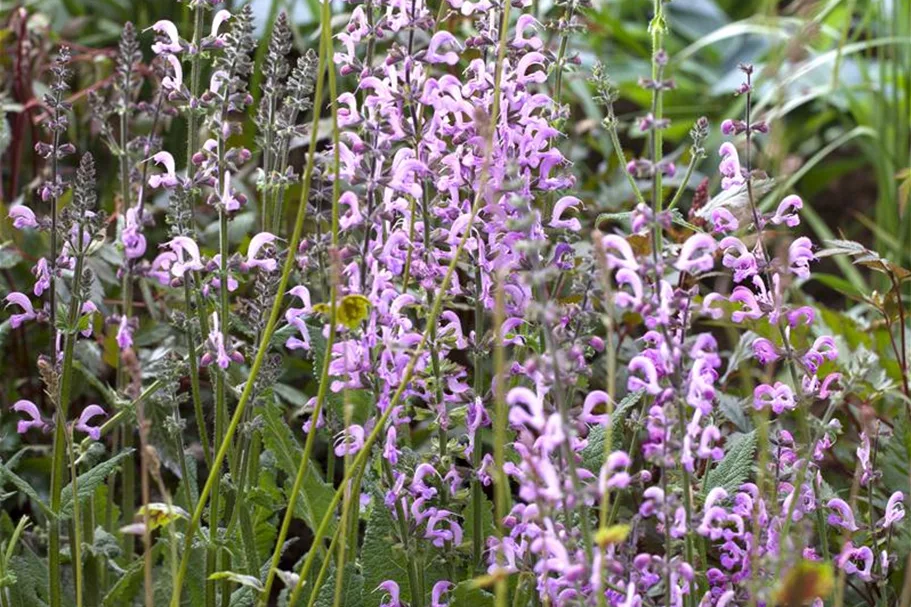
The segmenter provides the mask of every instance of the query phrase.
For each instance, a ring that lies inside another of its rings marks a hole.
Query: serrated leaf
[[[361,561],[365,588],[372,590],[385,580],[393,580],[399,585],[402,603],[413,604],[408,573],[409,564],[414,556],[406,553],[395,532],[395,524],[388,509],[383,506],[381,499],[379,504],[373,508],[367,523],[364,542],[361,552]],[[446,570],[433,559],[425,557],[424,582],[427,594],[435,583],[443,579],[448,579]],[[366,592],[363,598],[364,607],[378,607],[382,601],[382,592]]]
[[[636,406],[644,395],[642,390],[626,395],[615,407],[612,415],[611,426],[611,433],[612,439],[611,452],[627,448],[624,443],[625,435],[623,431],[625,422],[632,408]],[[599,473],[604,460],[605,427],[599,425],[592,428],[588,436],[588,443],[582,452],[582,466],[597,475]]]
[[[364,592],[365,588],[364,577],[358,573],[354,564],[347,564],[343,571],[341,595],[339,598],[338,607],[364,607]],[[335,597],[336,579],[334,570],[327,578],[320,589],[314,607],[336,607]]]
[[[706,477],[703,489],[703,496],[707,495],[711,490],[717,487],[722,487],[731,495],[748,479],[753,465],[757,438],[755,430],[745,434],[736,434],[728,439],[725,455],[722,460],[710,470]]]
[[[123,460],[127,458],[133,453],[135,449],[127,449],[78,476],[77,481],[77,494],[80,502],[86,500],[91,497],[96,487],[105,482],[108,477],[116,471]],[[73,508],[72,482],[63,488],[61,499],[60,518],[64,520],[71,516]]]
[[[20,492],[25,495],[31,500],[50,518],[55,518],[55,515],[47,503],[45,503],[31,485],[26,481],[9,469],[6,464],[0,463],[0,484],[4,483],[8,481]]]
[[[144,559],[134,559],[119,576],[117,580],[104,597],[102,601],[102,607],[109,607],[122,604],[131,604],[132,599],[137,595],[142,584],[144,569]],[[153,561],[157,559],[165,544],[157,541],[152,548],[152,555]]]
[[[291,485],[296,474],[303,454],[303,450],[283,418],[278,407],[270,403],[262,408],[262,417],[265,422],[263,430],[263,443],[275,457],[279,469],[286,474],[286,493],[290,491]],[[311,462],[307,469],[296,504],[295,514],[304,520],[311,529],[316,529],[329,507],[335,492],[331,486],[323,480],[315,468],[315,464]],[[329,528],[328,533],[334,532],[334,521]]]

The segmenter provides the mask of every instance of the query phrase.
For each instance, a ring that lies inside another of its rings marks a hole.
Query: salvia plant
[[[772,180],[755,161],[772,126],[752,109],[761,70],[740,65],[743,114],[717,125],[698,119],[684,153],[665,156],[666,102],[675,87],[664,3],[654,0],[651,71],[639,80],[647,110],[634,118],[620,111],[607,65],[585,67],[629,195],[628,202],[577,198],[573,165],[561,149],[573,116],[562,98],[569,72],[582,62],[569,45],[587,8],[583,0],[558,1],[555,21],[542,24],[530,0],[366,0],[346,6],[344,23],[323,2],[315,49],[298,49],[290,17],[277,15],[257,64],[252,9],[188,0],[189,30],[163,19],[144,32],[125,25],[111,76],[84,100],[93,132],[109,152],[117,193],[99,200],[96,163],[71,142],[71,50],[60,46],[49,70],[38,155],[45,161],[41,184],[8,211],[13,226],[45,248],[32,267],[33,282],[5,294],[8,326],[24,335],[49,334],[47,351],[33,354],[34,379],[16,382],[21,396],[5,408],[23,442],[51,450],[47,481],[36,488],[17,472],[24,450],[2,464],[3,498],[29,505],[30,515],[0,524],[0,603],[3,607],[124,605],[457,607],[480,605],[699,606],[908,605],[911,592],[902,575],[908,545],[904,487],[885,482],[881,462],[887,449],[907,454],[905,403],[899,421],[879,417],[859,396],[874,381],[908,401],[902,283],[911,273],[848,240],[820,246],[799,232],[804,201],[792,194],[767,202]],[[868,299],[887,321],[902,385],[872,379],[875,361],[851,351],[802,289],[820,258],[840,253],[890,276],[893,290]],[[161,132],[184,127],[187,147],[163,150]],[[848,453],[854,469],[831,472],[834,451]],[[845,411],[864,406],[859,425],[844,427]],[[630,134],[644,145],[631,157],[621,147]],[[712,130],[724,137],[720,149],[705,149]],[[692,186],[701,170],[719,178]]]

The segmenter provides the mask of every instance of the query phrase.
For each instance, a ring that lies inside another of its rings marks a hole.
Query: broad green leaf
[[[367,523],[364,542],[360,555],[366,591],[363,601],[364,607],[378,607],[383,597],[381,592],[370,592],[385,580],[393,580],[400,586],[402,603],[413,604],[408,573],[409,564],[413,559],[413,555],[406,552],[405,548],[398,539],[394,521],[380,499],[378,504],[374,506]],[[448,578],[448,573],[438,560],[433,559],[432,552],[425,555],[424,584],[427,595],[436,582]]]
[[[466,580],[459,583],[449,591],[449,603],[450,607],[493,607],[494,603],[494,595],[487,591],[478,587],[474,580]]]
[[[358,573],[354,564],[349,564],[344,567],[340,599],[337,603],[338,607],[363,607],[365,590],[364,577]],[[315,607],[332,607],[336,605],[335,599],[336,579],[334,570],[322,585],[317,596]]]
[[[144,559],[134,559],[119,576],[102,600],[102,607],[109,607],[122,604],[132,604],[132,599],[137,596],[142,585],[144,570]],[[152,554],[153,562],[157,559],[165,544],[157,541],[152,548]]]
[[[127,458],[133,453],[134,449],[127,449],[78,476],[76,485],[80,502],[85,500],[92,496],[97,486],[101,484],[112,474],[116,471],[123,460]],[[65,520],[73,513],[72,482],[63,488],[60,512],[60,518]]]
[[[6,464],[0,463],[0,483],[10,482],[13,486],[39,506],[42,511],[50,518],[55,518],[54,514],[48,505],[42,500],[38,494],[30,484],[8,468]]]
[[[722,487],[730,494],[734,493],[749,477],[753,465],[757,439],[755,430],[745,434],[737,434],[729,437],[724,458],[710,470],[706,477],[703,489],[703,497],[716,487]]]
[[[271,451],[279,468],[286,476],[286,494],[289,492],[303,456],[303,450],[287,425],[278,408],[273,403],[262,408],[262,416],[264,421],[263,440],[265,447]],[[296,505],[295,514],[306,522],[311,529],[316,529],[330,505],[335,493],[332,487],[322,479],[316,468],[316,464],[311,462],[307,470]],[[335,524],[333,521],[328,531],[331,534],[334,530]]]

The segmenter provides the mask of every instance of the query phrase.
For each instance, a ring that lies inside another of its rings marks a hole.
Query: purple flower
[[[35,214],[31,209],[23,205],[19,204],[10,208],[9,216],[13,221],[13,226],[17,229],[35,228],[39,227]]]
[[[358,453],[363,448],[364,444],[365,432],[363,427],[357,424],[353,424],[336,435],[334,450],[336,456],[341,457]]]
[[[582,412],[580,416],[580,420],[586,423],[601,425],[608,425],[610,416],[606,413],[597,415],[594,412],[595,408],[601,405],[607,405],[610,400],[609,396],[605,391],[596,390],[589,393],[586,397],[583,404]]]
[[[170,64],[174,74],[173,76],[165,76],[161,81],[161,85],[164,90],[168,90],[174,93],[181,93],[183,86],[183,73],[180,61],[174,54],[165,54],[164,57],[166,61]]]
[[[808,237],[801,237],[794,240],[789,247],[788,254],[790,271],[796,276],[803,279],[807,279],[810,277],[809,264],[810,261],[815,261],[817,258],[812,251],[812,243]]]
[[[443,63],[449,65],[454,65],[458,63],[459,57],[458,52],[461,52],[462,48],[455,37],[449,32],[444,30],[436,32],[431,39],[423,59],[432,64],[437,63]],[[454,47],[455,51],[450,50],[442,53],[439,52],[442,47]]]
[[[629,363],[628,368],[630,373],[627,385],[628,390],[633,391],[644,390],[651,395],[658,395],[661,391],[658,381],[658,373],[654,363],[651,359],[642,355],[634,357]],[[633,374],[635,373],[641,373],[642,377]]]
[[[463,534],[460,526],[454,519],[454,513],[443,509],[437,509],[429,516],[424,537],[431,540],[433,545],[438,547],[442,547],[449,543],[457,546],[461,543]],[[441,528],[437,529],[437,525],[444,524],[448,524],[449,529]]]
[[[432,602],[431,607],[447,607],[448,603],[442,603],[442,595],[448,592],[453,586],[451,582],[441,580],[435,583],[432,589]]]
[[[146,250],[147,245],[146,240],[141,231],[141,226],[138,217],[138,208],[131,208],[126,211],[126,224],[122,232],[122,241],[127,259],[136,259],[142,257]]]
[[[527,388],[519,386],[511,389],[507,395],[506,401],[510,408],[508,416],[509,423],[514,427],[529,427],[538,430],[542,430],[546,422],[542,401],[537,395]]]
[[[33,290],[35,296],[40,297],[45,291],[51,287],[51,277],[47,258],[41,257],[31,271],[36,278]]]
[[[224,336],[219,327],[219,317],[217,312],[212,313],[212,325],[206,343],[209,350],[202,355],[200,362],[200,366],[207,366],[214,362],[222,369],[227,369],[231,362],[242,363],[244,359],[240,353],[234,350],[229,354],[225,342]]]
[[[748,278],[757,274],[758,270],[758,266],[756,258],[747,248],[739,238],[733,237],[726,237],[720,241],[719,246],[724,252],[722,260],[722,264],[726,267],[734,271],[734,278],[735,282],[742,282]]]
[[[160,151],[152,156],[150,160],[164,167],[166,172],[164,175],[153,175],[149,177],[148,182],[149,186],[154,189],[160,187],[164,187],[168,188],[177,186],[179,182],[175,170],[175,161],[172,155],[165,151]]]
[[[17,433],[24,434],[32,427],[43,430],[47,428],[48,424],[44,421],[37,406],[31,401],[22,399],[18,401],[13,405],[12,409],[17,412],[23,413],[32,419],[28,420],[20,420],[17,424]]]
[[[151,49],[157,55],[163,55],[171,53],[180,53],[183,49],[180,40],[178,29],[172,21],[166,20],[159,20],[149,28],[167,38],[169,42],[157,42],[152,44]]]
[[[568,210],[582,204],[578,198],[571,196],[566,196],[559,199],[553,207],[552,215],[549,226],[556,229],[566,229],[576,232],[580,231],[582,227],[580,222],[577,218],[573,218],[566,220],[562,219],[562,215]]]
[[[707,234],[699,233],[689,237],[684,244],[674,267],[683,272],[695,273],[706,272],[711,270],[714,264],[713,255],[718,245],[713,237]]]
[[[37,318],[35,311],[28,296],[20,292],[11,292],[6,297],[6,307],[12,305],[16,305],[22,308],[23,312],[18,314],[11,315],[10,320],[10,324],[14,329],[19,327],[24,323]]]
[[[828,524],[843,528],[852,532],[860,529],[856,524],[854,515],[849,505],[839,498],[833,498],[828,501],[827,506],[832,511],[829,515],[827,519]]]
[[[754,357],[763,365],[767,365],[778,360],[780,358],[780,354],[777,348],[770,340],[763,338],[757,338],[752,342],[751,347]]]
[[[191,238],[183,236],[178,236],[160,246],[169,248],[176,254],[177,258],[170,263],[170,270],[172,275],[177,278],[182,278],[188,270],[198,271],[203,269],[199,247]],[[190,259],[185,259],[187,255]]]
[[[796,406],[794,395],[791,389],[788,385],[778,381],[774,385],[762,384],[758,386],[754,389],[754,408],[761,411],[767,407],[771,407],[775,414],[779,415],[786,411],[793,410]]]
[[[770,219],[771,223],[778,225],[784,224],[789,227],[796,227],[800,222],[798,212],[802,209],[803,203],[800,197],[793,195],[789,195],[783,199]]]
[[[253,236],[249,244],[246,261],[241,264],[241,268],[246,271],[252,268],[259,268],[268,273],[274,272],[277,268],[278,263],[276,259],[270,258],[259,259],[257,258],[263,247],[274,242],[278,237],[268,232],[261,232]]]
[[[116,335],[116,341],[121,351],[131,348],[133,344],[133,331],[132,326],[128,317],[122,316],[118,324],[118,329]]]
[[[347,191],[340,196],[338,201],[340,205],[344,205],[349,208],[346,212],[339,220],[339,225],[342,231],[346,231],[353,227],[363,224],[364,218],[360,211],[357,195],[353,192]]]
[[[733,187],[738,187],[744,185],[745,181],[739,159],[739,155],[734,145],[729,142],[724,142],[719,149],[719,154],[723,157],[719,166],[719,170],[723,176],[721,184],[723,190],[727,190]]]
[[[713,231],[716,233],[723,233],[736,231],[739,227],[739,222],[733,214],[728,210],[722,207],[720,207],[712,211],[711,219],[713,226]]]
[[[843,548],[840,554],[836,557],[835,562],[837,566],[843,570],[849,575],[856,575],[862,580],[866,582],[872,581],[872,568],[875,558],[871,549],[865,546],[859,548],[855,548],[852,542],[848,541]],[[863,568],[858,567],[859,563],[863,563]]]
[[[89,424],[90,420],[100,415],[106,416],[104,409],[98,405],[93,404],[88,406],[83,410],[74,427],[75,429],[85,433],[94,440],[99,440],[101,436],[101,430],[100,426],[93,426]]]
[[[392,580],[388,580],[383,582],[377,587],[375,591],[383,590],[388,596],[388,601],[381,602],[379,607],[404,607],[403,603],[400,600],[400,590],[398,584]]]
[[[897,491],[892,494],[888,500],[884,517],[880,522],[881,528],[890,528],[894,524],[902,520],[905,516],[905,508],[903,502],[904,497],[902,491]]]

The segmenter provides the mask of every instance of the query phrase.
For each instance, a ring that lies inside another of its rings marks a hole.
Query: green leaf
[[[107,478],[117,470],[121,462],[132,454],[135,449],[127,449],[78,476],[76,485],[79,499],[81,502],[91,497],[96,487],[104,483]],[[60,512],[60,518],[64,520],[71,516],[73,508],[72,482],[63,488]]]
[[[9,269],[15,267],[23,258],[19,252],[12,243],[5,243],[0,246],[0,269]]]
[[[263,585],[258,578],[250,575],[241,574],[233,571],[220,571],[212,574],[207,578],[212,581],[227,580],[245,587],[248,587],[260,592],[264,589]]]
[[[365,588],[372,590],[385,580],[393,580],[399,585],[402,603],[413,604],[408,573],[409,563],[414,560],[412,554],[408,554],[395,533],[395,524],[388,509],[383,506],[381,497],[377,506],[374,506],[367,523],[364,542],[361,552],[361,561]],[[428,558],[429,554],[425,554],[424,584],[426,593],[429,593],[435,583],[443,579],[448,579],[448,573],[435,559]],[[382,600],[382,592],[366,592],[363,599],[363,607],[378,607]]]
[[[14,557],[10,562],[10,573],[15,577],[16,581],[9,590],[11,604],[17,607],[46,607],[48,603],[47,591],[48,565],[26,546],[22,551],[21,555]],[[70,605],[73,601],[67,601]]]
[[[611,423],[611,435],[612,439],[611,452],[626,449],[624,427],[625,421],[631,410],[643,397],[644,391],[640,390],[627,395],[617,404],[613,411]],[[605,427],[600,425],[592,428],[588,436],[588,443],[582,452],[582,466],[597,475],[599,473],[604,460]]]
[[[728,438],[726,453],[723,459],[713,468],[709,472],[706,477],[703,489],[703,497],[716,487],[722,487],[730,494],[734,493],[748,478],[752,468],[757,439],[755,430],[745,434],[736,434]]]
[[[55,515],[49,506],[42,500],[38,494],[30,484],[8,468],[6,464],[0,463],[0,484],[4,483],[8,481],[17,489],[32,500],[50,518],[55,518]]]
[[[264,421],[263,436],[264,445],[275,456],[278,467],[286,474],[286,493],[289,493],[303,455],[303,450],[283,418],[278,407],[273,404],[268,404],[263,409],[262,416]],[[301,487],[301,493],[296,502],[295,514],[307,523],[311,529],[316,529],[330,505],[336,491],[324,480],[316,469],[316,464],[311,461]],[[333,533],[335,526],[334,521],[329,528],[328,533]]]
[[[142,584],[144,572],[144,559],[134,559],[119,576],[117,580],[104,597],[102,601],[102,607],[109,607],[122,604],[131,604],[133,598],[137,596]],[[157,541],[152,548],[153,563],[158,557],[165,544]]]
[[[349,563],[343,570],[342,586],[340,599],[336,606],[341,607],[364,607],[364,592],[365,588],[364,577],[358,573],[354,563]],[[336,607],[335,592],[336,584],[334,570],[327,578],[320,589],[314,607]]]
[[[456,585],[449,593],[450,599],[450,607],[493,607],[494,603],[494,595],[480,588],[478,588],[473,580],[465,580]]]

